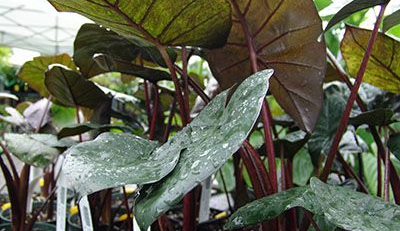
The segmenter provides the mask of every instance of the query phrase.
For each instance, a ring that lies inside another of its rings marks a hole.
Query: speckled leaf
[[[49,146],[32,137],[32,135],[22,134],[6,133],[4,137],[7,146],[12,154],[14,155],[23,162],[37,167],[45,167],[50,164],[59,153],[59,151],[57,148]]]
[[[113,0],[47,0],[59,11],[68,11],[78,13],[122,35],[139,43],[146,44],[157,41],[163,45],[182,45],[206,47],[217,47],[222,46],[225,42],[231,26],[229,2],[222,0],[176,0],[172,2],[168,0],[121,0],[117,1]]]
[[[49,65],[57,63],[68,67],[75,70],[76,67],[71,58],[68,54],[60,54],[62,55],[50,56],[44,56],[36,57],[31,61],[26,62],[21,68],[17,76],[22,79],[29,84],[29,86],[37,92],[44,97],[48,97],[49,93],[46,88],[44,81],[45,77],[45,71],[47,70]]]
[[[384,4],[389,2],[391,0],[353,0],[337,12],[329,22],[326,28],[325,27],[325,31],[328,30],[335,25],[352,14],[362,10],[365,9],[375,6]]]
[[[74,42],[74,53],[73,57],[76,64],[80,69],[80,71],[85,78],[89,78],[105,72],[114,71],[118,70],[111,70],[102,68],[97,65],[93,59],[94,54],[104,54],[108,56],[112,59],[118,59],[131,64],[139,56],[144,60],[156,63],[162,66],[166,66],[161,56],[156,47],[139,47],[124,37],[112,31],[98,25],[89,23],[82,25],[78,33]],[[167,49],[172,61],[175,61],[177,54],[171,49]]]
[[[253,75],[240,84],[225,107],[228,94],[228,91],[225,91],[215,97],[199,114],[194,120],[173,138],[185,143],[181,145],[182,151],[181,156],[177,165],[173,171],[165,178],[161,182],[148,186],[146,190],[140,190],[140,196],[136,202],[134,211],[139,225],[142,230],[146,230],[149,225],[161,214],[180,202],[184,195],[201,182],[214,173],[220,168],[233,153],[237,151],[251,130],[257,119],[264,99],[268,89],[268,80],[274,71],[270,70],[264,70]]]
[[[392,134],[389,139],[387,145],[389,149],[396,157],[396,158],[400,160],[400,133],[395,133],[397,134]]]
[[[127,75],[139,77],[154,83],[158,81],[165,80],[171,80],[170,74],[167,72],[161,70],[144,67],[137,65],[131,63],[124,60],[117,59],[110,56],[101,54],[102,55],[94,55],[93,60],[97,63],[98,67],[106,72],[119,72],[123,74],[127,74]]]
[[[390,15],[385,17],[383,21],[383,30],[386,31],[390,30],[393,27],[400,25],[400,9],[394,12]]]
[[[338,94],[333,94],[326,97],[315,131],[312,134],[308,142],[308,147],[311,155],[315,157],[320,155],[321,153],[326,154],[328,152],[335,134],[340,122],[340,120],[346,104],[346,102],[343,97]]]
[[[376,126],[386,126],[394,122],[392,119],[394,113],[392,110],[385,108],[379,108],[381,109],[377,109],[370,111],[365,112],[358,115],[350,118],[349,123],[357,127],[361,125],[366,124]]]
[[[74,107],[77,106],[82,106],[94,109],[100,104],[98,103],[104,102],[108,97],[103,91],[92,82],[83,77],[80,73],[77,72],[60,65],[54,65],[46,73],[45,83],[48,90],[58,101],[58,102],[64,106]]]
[[[400,64],[400,42],[397,41],[383,34],[379,33],[373,48],[370,60],[367,67],[363,80],[368,83],[382,89],[396,94],[400,94]],[[352,77],[356,76],[358,71],[368,43],[371,31],[354,27],[347,26],[344,38],[341,43],[341,50],[349,72]]]
[[[245,19],[256,50],[259,68],[270,68],[275,70],[274,76],[270,81],[271,85],[270,90],[280,105],[297,123],[302,129],[309,132],[313,130],[321,108],[323,96],[322,85],[325,74],[326,60],[325,43],[316,41],[323,30],[320,18],[312,0],[305,0],[301,1],[295,0],[230,0],[239,4],[241,13],[245,15]],[[225,89],[246,78],[252,73],[249,57],[249,53],[244,32],[237,13],[233,10],[233,16],[234,23],[227,43],[223,48],[205,52],[210,66],[221,87]]]
[[[158,142],[147,140],[130,134],[122,133],[101,133],[95,140],[78,144],[67,151],[67,156],[63,168],[65,174],[72,187],[76,189],[80,196],[84,196],[103,189],[116,187],[128,184],[142,184],[156,182],[166,176],[175,166],[179,157],[179,144],[172,144],[170,149],[162,149],[154,150],[159,146]]]
[[[272,219],[279,215],[290,208],[300,206],[310,211],[316,215],[322,215],[331,223],[346,230],[361,231],[388,231],[397,230],[400,226],[400,207],[396,205],[388,203],[379,198],[347,189],[343,187],[333,186],[328,185],[313,177],[309,187],[303,187],[287,190],[252,202],[241,208],[230,217],[226,225],[227,229],[236,229]]]
[[[31,133],[30,138],[40,142],[50,147],[63,149],[64,148],[68,148],[76,144],[77,143],[73,140],[68,138],[60,139],[58,139],[57,136],[50,134],[32,134]]]
[[[80,123],[82,124],[75,124],[64,127],[58,132],[57,137],[60,139],[65,137],[78,135],[92,130],[96,130],[100,132],[103,132],[111,130],[109,129],[129,130],[130,130],[130,128],[122,125],[104,124],[84,123]]]

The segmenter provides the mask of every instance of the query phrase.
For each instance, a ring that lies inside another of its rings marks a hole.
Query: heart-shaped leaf
[[[329,22],[325,29],[325,31],[329,30],[331,28],[339,22],[356,12],[375,6],[385,4],[389,2],[391,0],[353,0],[342,8],[342,9],[337,12]]]
[[[244,206],[235,212],[229,219],[226,228],[231,229],[236,229],[272,219],[289,209],[295,207],[302,207],[310,211],[316,215],[322,215],[331,223],[346,230],[365,231],[389,231],[398,229],[400,226],[400,207],[396,205],[388,203],[379,198],[347,189],[343,187],[333,186],[327,185],[316,178],[312,178],[310,186],[291,189],[254,201]]]
[[[390,30],[391,28],[400,24],[400,9],[394,12],[390,15],[385,17],[383,21],[383,30],[386,31]]]
[[[37,167],[45,167],[51,163],[54,159],[60,153],[58,149],[50,146],[38,140],[40,137],[34,137],[38,134],[31,135],[25,134],[21,134],[7,133],[3,136],[11,153],[23,162]],[[56,141],[58,139],[55,137]]]
[[[231,26],[229,4],[224,0],[194,0],[190,1],[186,0],[176,0],[172,2],[168,0],[151,0],[147,1],[139,0],[122,0],[118,1],[104,0],[72,0],[68,1],[60,0],[47,0],[59,11],[66,11],[75,12],[87,17],[92,20],[111,29],[127,38],[132,39],[141,44],[158,43],[162,45],[181,45],[207,47],[217,47],[222,46],[225,42]]]
[[[185,143],[180,145],[182,152],[178,163],[174,170],[166,177],[162,181],[152,185],[148,186],[146,190],[141,190],[140,195],[135,204],[135,213],[138,223],[142,230],[146,230],[149,225],[161,214],[177,204],[182,199],[184,195],[219,169],[233,153],[237,151],[250,132],[258,117],[260,112],[262,103],[268,90],[268,80],[274,71],[270,70],[265,70],[255,74],[248,78],[239,85],[228,102],[228,91],[225,91],[215,97],[199,114],[194,120],[173,138]]]
[[[105,72],[114,71],[119,71],[116,69],[110,70],[99,67],[92,58],[96,54],[104,54],[108,56],[112,59],[122,60],[123,61],[131,64],[139,56],[144,60],[156,63],[162,66],[165,66],[163,59],[156,47],[140,47],[134,44],[130,41],[114,32],[96,24],[84,24],[79,30],[74,42],[74,61],[80,69],[80,71],[85,78],[89,78]],[[168,49],[168,52],[172,60],[175,61],[177,55],[172,49]]]
[[[17,76],[22,79],[29,84],[29,86],[37,92],[44,97],[48,97],[50,92],[48,92],[44,82],[45,76],[45,72],[48,68],[49,65],[58,63],[68,67],[74,70],[77,69],[71,58],[68,54],[60,54],[62,55],[50,56],[44,56],[36,57],[31,61],[26,62],[21,68]]]
[[[92,130],[96,130],[100,132],[103,132],[111,130],[109,129],[129,130],[130,130],[130,128],[125,126],[120,125],[106,124],[83,123],[79,124],[76,124],[68,126],[62,128],[56,136],[60,139],[65,137],[78,135]]]
[[[143,67],[123,60],[119,60],[110,56],[106,55],[95,55],[93,59],[101,69],[107,72],[118,72],[129,75],[134,76],[140,77],[154,83],[158,81],[165,80],[171,80],[169,73],[161,70]]]
[[[232,16],[234,23],[226,45],[223,48],[205,52],[210,66],[221,87],[225,89],[246,78],[252,73],[249,57],[249,51],[246,38],[251,39],[257,58],[258,65],[262,68],[269,68],[274,69],[274,76],[270,81],[270,90],[280,105],[298,124],[304,131],[312,131],[317,120],[322,104],[323,95],[322,87],[326,66],[325,43],[316,41],[322,30],[321,20],[312,0],[299,1],[295,0],[249,0],[237,1],[231,0],[233,4],[238,4],[241,12],[234,10]],[[239,20],[245,20],[247,33],[243,28]]]
[[[53,65],[46,73],[45,83],[48,90],[63,106],[75,107],[76,106],[82,106],[94,109],[102,102],[108,99],[108,96],[98,87],[92,82],[88,80],[81,75],[77,72],[67,68],[60,65]]]
[[[383,34],[379,33],[373,48],[370,60],[367,67],[363,80],[368,83],[382,89],[396,94],[400,94],[400,70],[399,66],[400,58],[400,42],[397,41]],[[351,76],[355,77],[358,71],[368,43],[371,31],[350,26],[347,26],[345,34],[341,44],[341,50]]]
[[[357,127],[361,125],[366,124],[374,126],[386,126],[392,123],[392,118],[394,114],[392,110],[384,108],[379,108],[381,109],[377,109],[370,111],[365,112],[358,115],[350,118],[349,123]]]

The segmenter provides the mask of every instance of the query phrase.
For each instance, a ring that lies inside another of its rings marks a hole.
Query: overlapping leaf
[[[29,84],[29,86],[37,92],[44,97],[48,97],[49,93],[46,88],[44,81],[45,77],[45,71],[47,70],[49,65],[57,63],[68,67],[74,70],[77,69],[71,58],[68,54],[60,54],[62,55],[50,56],[44,56],[36,57],[31,61],[26,62],[21,68],[17,76],[22,79]]]
[[[393,27],[400,25],[400,9],[394,12],[390,15],[384,18],[383,23],[383,30],[386,31],[390,30]]]
[[[373,48],[370,60],[367,67],[363,80],[368,83],[382,89],[396,94],[400,94],[400,65],[398,65],[400,61],[400,43],[392,38],[380,33],[378,36]],[[354,27],[348,26],[347,25],[345,34],[341,44],[341,50],[351,76],[354,77],[356,76],[362,61],[371,33],[371,31]]]
[[[161,214],[177,204],[183,197],[188,192],[198,184],[217,171],[234,152],[238,150],[240,146],[248,135],[258,117],[261,107],[269,86],[268,80],[272,74],[272,70],[265,70],[255,74],[244,81],[236,90],[225,107],[229,91],[225,91],[214,98],[199,114],[190,124],[177,134],[174,138],[181,141],[182,152],[178,163],[174,170],[165,178],[161,182],[148,186],[146,190],[141,190],[141,194],[135,204],[135,215],[142,230],[144,230]]]
[[[357,127],[363,124],[373,125],[374,126],[386,126],[394,122],[392,119],[394,113],[392,110],[384,108],[379,108],[381,109],[377,109],[370,111],[365,112],[358,115],[350,118],[349,123]]]
[[[47,0],[58,10],[75,12],[87,17],[100,24],[105,26],[122,35],[139,43],[149,45],[149,41],[153,43],[159,43],[163,45],[182,45],[208,47],[217,47],[222,46],[225,42],[231,26],[229,4],[224,0],[216,0],[212,1],[206,0],[177,0],[172,2],[169,0],[122,0],[118,1],[104,0],[72,0],[68,1],[58,0]]]
[[[312,212],[316,215],[322,215],[331,223],[346,230],[363,231],[389,231],[398,229],[400,226],[400,207],[396,205],[388,203],[379,198],[347,189],[342,187],[327,185],[316,178],[312,178],[310,186],[291,189],[252,202],[241,208],[231,216],[225,228],[231,229],[235,229],[265,221],[272,219],[289,209],[295,207],[302,207]]]
[[[293,0],[274,0],[270,1],[258,0],[249,0],[237,1],[231,0],[232,3],[237,3],[249,30],[248,35],[254,45],[259,67],[264,68],[271,68],[275,70],[274,76],[271,80],[271,92],[282,107],[297,123],[303,130],[312,131],[317,120],[322,104],[322,84],[325,74],[326,64],[325,43],[316,41],[322,30],[321,22],[312,0],[301,1]],[[246,35],[239,19],[239,14],[233,10],[233,19],[234,23],[227,43],[223,48],[206,52],[207,58],[214,74],[222,88],[227,88],[249,76],[252,72],[249,57]]]
[[[103,91],[92,82],[86,79],[81,75],[77,72],[67,68],[60,65],[54,65],[46,73],[45,83],[48,90],[62,105],[71,107],[80,106],[89,107],[87,108],[95,109],[101,102],[105,101],[108,97]]]

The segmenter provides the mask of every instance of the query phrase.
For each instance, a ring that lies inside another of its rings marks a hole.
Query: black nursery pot
[[[0,211],[0,219],[2,223],[11,223],[11,208],[8,208],[8,209]],[[38,208],[44,203],[42,202],[33,202],[33,209]],[[41,223],[51,223],[55,224],[55,219],[54,221],[48,222],[38,222]],[[56,214],[56,207],[55,203],[53,207],[54,211],[54,214]]]
[[[82,228],[79,213],[75,213],[77,214],[71,215],[69,216],[67,220],[68,226],[68,231],[82,231]],[[120,229],[120,228],[124,222],[122,221],[114,221],[114,225],[110,230],[108,225],[101,225],[98,227],[98,231],[109,231],[107,230],[115,231],[119,231],[123,229]],[[121,215],[127,210],[123,209],[120,209],[117,213],[116,217],[120,217],[118,216]],[[116,208],[112,208],[113,212],[114,212],[118,209]]]
[[[35,223],[33,229],[33,231],[56,231],[56,226],[52,224],[44,223]],[[12,229],[11,223],[8,223],[4,224],[0,224],[0,231],[11,231]]]

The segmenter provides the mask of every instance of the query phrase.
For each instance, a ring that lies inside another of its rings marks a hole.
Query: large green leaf
[[[325,31],[328,30],[336,24],[356,12],[378,5],[387,4],[391,0],[354,0],[348,4],[343,7],[340,11],[336,13],[332,19],[329,22],[326,28],[325,27]]]
[[[318,156],[322,153],[327,154],[332,142],[337,129],[340,123],[340,120],[346,104],[346,102],[343,97],[338,94],[331,94],[325,99],[322,111],[317,123],[315,131],[312,134],[308,142],[309,151],[312,156]]]
[[[231,27],[229,4],[224,0],[176,0],[172,2],[169,0],[123,0],[116,1],[110,0],[72,0],[68,1],[60,0],[47,0],[59,11],[68,11],[78,13],[128,38],[147,45],[148,41],[165,45],[181,45],[207,47],[218,47],[223,45]]]
[[[397,41],[383,34],[379,33],[373,48],[370,61],[369,62],[364,77],[364,81],[381,89],[392,92],[396,94],[400,94],[400,67],[398,64],[400,61],[400,42]],[[345,34],[341,44],[341,50],[351,76],[355,77],[358,71],[368,43],[371,31],[354,27],[348,26],[347,25]]]
[[[230,0],[239,4],[242,15],[244,13],[252,41],[255,47],[258,63],[261,68],[270,68],[275,70],[274,76],[270,81],[271,85],[270,90],[280,105],[297,123],[303,130],[312,131],[317,120],[322,104],[323,95],[322,85],[325,74],[326,64],[325,43],[316,41],[322,31],[320,18],[312,0],[299,0],[246,0],[238,1]],[[225,89],[246,78],[252,73],[249,57],[249,53],[244,32],[237,13],[233,11],[233,16],[234,23],[227,43],[223,48],[205,52],[210,66],[221,87]]]
[[[53,161],[56,156],[60,153],[58,149],[50,146],[40,141],[39,139],[44,137],[34,137],[39,134],[30,135],[26,134],[21,134],[7,133],[3,136],[11,153],[23,162],[37,167],[45,167]],[[47,139],[52,135],[46,135]],[[55,137],[56,141],[58,139]]]
[[[103,91],[92,82],[88,80],[81,75],[77,72],[67,68],[60,65],[54,65],[46,73],[45,83],[48,90],[58,101],[58,102],[64,106],[74,107],[77,106],[82,106],[94,109],[102,102],[106,100],[108,97]]]
[[[154,83],[158,81],[165,80],[171,80],[169,73],[161,70],[144,67],[137,65],[131,63],[124,60],[120,60],[107,55],[95,55],[93,59],[96,63],[100,69],[109,72],[119,72],[123,74],[140,77]]]
[[[45,71],[47,70],[49,65],[58,63],[68,67],[72,69],[77,69],[71,58],[68,54],[60,54],[62,55],[50,56],[44,56],[36,57],[31,61],[26,62],[21,68],[17,76],[22,79],[29,84],[29,86],[37,92],[44,97],[48,97],[49,93],[46,88],[44,81],[45,77]]]
[[[74,42],[74,61],[80,69],[80,71],[85,78],[89,78],[105,72],[114,71],[120,71],[117,69],[110,70],[99,67],[97,63],[92,59],[95,54],[104,54],[110,57],[110,59],[114,59],[121,60],[132,65],[132,62],[140,56],[143,60],[153,62],[165,67],[163,59],[156,47],[140,47],[134,44],[130,41],[114,32],[96,24],[84,24],[79,30]],[[171,48],[168,51],[172,60],[176,61],[176,54]]]
[[[240,84],[227,104],[228,91],[225,91],[214,98],[199,114],[194,120],[174,137],[181,142],[182,153],[178,163],[174,170],[165,178],[161,182],[148,186],[148,189],[140,191],[140,196],[135,204],[135,215],[142,230],[146,230],[149,225],[161,214],[180,202],[184,195],[219,169],[233,153],[237,151],[250,132],[258,117],[261,107],[269,86],[268,80],[272,74],[272,70],[264,70],[253,75]]]
[[[322,215],[330,222],[335,225],[346,230],[363,231],[388,231],[397,230],[400,226],[400,207],[396,205],[388,203],[379,198],[347,189],[343,187],[333,186],[328,185],[315,178],[312,177],[310,187],[304,187],[296,188],[281,192],[252,202],[241,208],[231,216],[226,225],[227,229],[235,229],[265,221],[275,218],[283,212],[291,208],[300,206],[312,212],[317,215]]]
[[[390,15],[384,18],[383,23],[383,30],[386,31],[390,30],[393,27],[400,25],[400,9],[394,12]]]
[[[392,134],[389,139],[387,145],[390,151],[400,160],[400,133],[395,133],[397,134]]]

